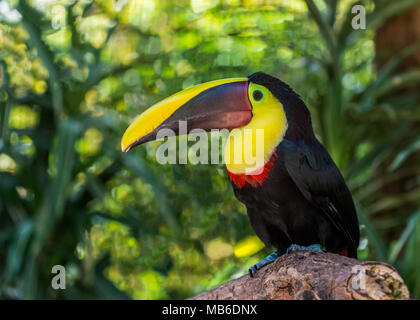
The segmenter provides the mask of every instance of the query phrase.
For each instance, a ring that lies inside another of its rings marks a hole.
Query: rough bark
[[[341,300],[367,300],[410,299],[409,292],[403,280],[392,266],[381,262],[367,261],[362,261],[329,253],[322,253],[304,250],[282,255],[273,263],[264,267],[258,271],[254,278],[245,275],[235,280],[230,281],[211,290],[202,293],[189,299],[196,300],[235,300],[239,299],[250,300],[268,299],[289,300],[322,300],[326,299]]]

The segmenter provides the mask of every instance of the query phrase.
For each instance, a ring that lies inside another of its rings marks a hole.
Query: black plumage
[[[274,164],[262,184],[257,186],[246,184],[242,187],[232,183],[236,197],[246,205],[250,222],[256,233],[265,244],[277,248],[281,254],[292,244],[306,246],[312,244],[321,244],[329,252],[346,252],[348,256],[355,258],[360,236],[357,216],[351,195],[339,170],[336,166],[328,153],[314,135],[309,111],[298,95],[284,82],[263,73],[256,73],[249,77],[250,81],[264,86],[269,89],[282,104],[287,118],[288,127],[284,137],[275,150]]]

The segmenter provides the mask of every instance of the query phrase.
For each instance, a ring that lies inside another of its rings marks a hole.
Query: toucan
[[[170,129],[179,134],[179,121],[187,122],[188,131],[199,128],[208,131],[216,129],[229,129],[230,134],[224,148],[224,159],[232,159],[236,156],[239,161],[226,161],[227,174],[231,182],[235,196],[246,206],[249,219],[255,232],[265,245],[278,250],[248,269],[251,277],[263,266],[275,260],[279,255],[295,250],[310,250],[325,251],[356,258],[360,235],[358,219],[352,197],[343,177],[329,154],[314,134],[309,110],[299,96],[283,81],[262,72],[258,72],[244,78],[231,78],[207,82],[179,92],[157,103],[138,116],[125,131],[121,143],[122,151],[126,152],[139,145],[157,139],[159,130]],[[259,163],[243,160],[248,159],[262,159]],[[263,132],[263,137],[258,140],[256,136],[257,132]],[[260,154],[255,155],[256,148]]]

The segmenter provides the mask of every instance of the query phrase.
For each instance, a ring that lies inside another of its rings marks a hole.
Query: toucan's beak
[[[200,128],[208,131],[212,129],[230,129],[240,127],[250,122],[252,117],[251,105],[248,96],[248,78],[233,78],[208,82],[182,91],[167,98],[149,108],[137,117],[127,129],[124,134],[121,143],[122,151],[126,152],[136,146],[156,139],[158,131],[162,129],[172,129],[177,136],[179,133],[179,121],[186,121],[188,132],[194,129]]]

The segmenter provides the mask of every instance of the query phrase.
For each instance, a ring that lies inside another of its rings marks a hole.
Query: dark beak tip
[[[125,153],[128,153],[132,148],[132,146],[130,145],[124,148],[121,148],[121,151]]]

